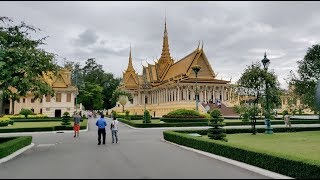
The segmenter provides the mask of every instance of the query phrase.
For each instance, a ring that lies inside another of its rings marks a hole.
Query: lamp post
[[[146,111],[146,90],[148,87],[146,80],[145,78],[145,81],[143,85],[144,99],[144,112],[143,113],[144,115],[143,120],[144,118],[144,123],[147,123],[147,118],[145,113]]]
[[[265,133],[270,134],[274,133],[273,132],[271,126],[270,117],[269,102],[269,98],[268,94],[269,94],[268,88],[268,84],[266,80],[265,81],[266,90],[265,88],[266,102],[266,106],[265,119],[266,129]],[[261,60],[261,61],[264,67],[264,69],[266,73],[267,76],[268,65],[269,67],[270,61],[271,60],[267,59],[267,56],[265,51],[264,57],[265,58]]]
[[[192,68],[192,69],[195,73],[196,77],[196,91],[195,95],[196,103],[196,111],[198,111],[198,106],[199,98],[197,84],[197,77],[199,70],[200,72],[201,66],[197,65],[194,65]]]

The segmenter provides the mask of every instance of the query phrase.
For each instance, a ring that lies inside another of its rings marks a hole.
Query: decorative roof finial
[[[203,39],[202,41],[202,45],[201,49],[203,49]]]
[[[267,57],[266,52],[265,50],[264,58],[266,58]]]
[[[199,51],[200,41],[200,40],[199,40],[197,48]]]

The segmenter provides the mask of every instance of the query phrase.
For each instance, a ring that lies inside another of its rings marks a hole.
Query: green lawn
[[[13,122],[15,123],[11,126],[0,127],[0,129],[7,129],[24,128],[28,128],[43,127],[47,127],[60,126],[61,124],[61,120],[60,122],[58,121],[54,121],[50,122]],[[86,119],[84,119],[81,123],[80,125],[84,126],[86,125],[88,120]],[[73,126],[73,122],[70,123],[72,124],[68,126]]]
[[[151,123],[155,124],[159,124],[160,123],[160,119],[153,119],[152,118]],[[143,120],[129,120],[132,122],[138,124],[143,124]]]
[[[227,136],[228,142],[225,143],[239,147],[247,149],[256,150],[261,152],[270,153],[281,156],[292,157],[303,160],[308,161],[312,163],[320,164],[320,131],[308,131],[306,132],[282,133],[276,133],[271,135],[262,133],[255,135],[245,133],[243,134],[228,134]],[[208,136],[201,136],[204,138],[208,139]]]

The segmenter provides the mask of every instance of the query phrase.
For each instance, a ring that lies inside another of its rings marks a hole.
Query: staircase
[[[219,108],[216,104],[212,103],[206,103],[208,104],[203,103],[202,102],[203,107],[207,107],[205,106],[209,105],[210,109],[210,111],[214,109],[215,108],[220,109],[221,112],[223,116],[239,116],[239,114],[238,114],[234,111],[232,107],[229,107],[225,106],[222,102],[221,104],[221,108]]]

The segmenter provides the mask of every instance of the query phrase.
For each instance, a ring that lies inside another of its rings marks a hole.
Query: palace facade
[[[130,48],[128,66],[123,75],[123,80],[119,88],[132,94],[133,99],[126,104],[124,109],[130,111],[130,114],[143,114],[145,108],[150,111],[150,115],[158,117],[163,115],[173,110],[181,108],[192,109],[196,108],[195,96],[197,87],[199,94],[199,102],[198,106],[200,112],[205,113],[215,102],[220,101],[225,108],[239,103],[239,97],[234,94],[235,86],[229,82],[231,81],[217,79],[216,74],[212,68],[208,60],[202,45],[198,44],[197,48],[183,58],[175,62],[170,54],[167,26],[165,21],[163,43],[161,57],[153,64],[148,64],[148,66],[143,66],[143,71],[142,75],[137,74],[132,64],[131,47]],[[200,66],[201,68],[196,77],[195,73],[191,68],[196,65]],[[116,107],[110,109],[118,112],[122,112],[122,106],[117,103]]]
[[[43,114],[49,117],[61,117],[65,111],[71,114],[76,110],[75,105],[75,99],[78,93],[78,89],[71,84],[71,71],[67,69],[63,69],[58,72],[57,76],[49,76],[48,74],[43,76],[44,81],[46,81],[53,89],[55,93],[55,97],[47,96],[43,96],[42,98],[34,99],[33,93],[28,93],[25,97],[21,97],[17,100],[13,102],[11,99],[7,101],[1,103],[1,109],[4,114],[19,114],[22,108],[30,109],[36,114]]]

